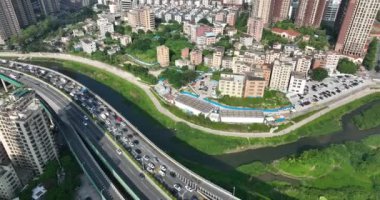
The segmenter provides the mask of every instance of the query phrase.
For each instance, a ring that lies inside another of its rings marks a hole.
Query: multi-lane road
[[[82,123],[85,114],[80,110],[68,99],[56,90],[41,82],[35,79],[33,79],[27,76],[22,76],[18,81],[35,90],[39,96],[41,96],[49,105],[53,104],[55,105],[58,116],[63,119],[84,139],[91,142],[102,155],[117,173],[138,196],[141,199],[167,199],[167,196],[163,195],[159,190],[147,181],[142,181],[139,175],[142,172],[133,167],[133,163],[122,155],[118,155],[116,154],[114,145],[105,137],[103,132],[89,119],[86,126]],[[71,139],[70,143],[73,147],[82,141],[78,136]],[[114,196],[113,199],[119,199]],[[83,164],[86,164],[85,160]]]
[[[35,77],[27,76],[22,76],[18,80],[27,86],[33,88],[58,114],[63,119],[79,134],[81,138],[101,156],[111,170],[113,175],[120,179],[118,180],[127,192],[133,191],[137,198],[142,199],[166,199],[171,198],[149,178],[142,178],[140,174],[147,174],[141,166],[137,166],[130,157],[125,154],[116,153],[118,148],[112,138],[106,136],[103,129],[91,120],[83,124],[83,116],[86,114],[68,96],[52,86]],[[174,172],[175,176],[168,175],[161,177],[156,174],[153,176],[159,177],[159,181],[164,183],[169,188],[176,184],[182,185],[182,189],[176,193],[178,198],[183,199],[237,199],[231,193],[198,176],[178,163],[163,152],[154,145],[131,124],[123,118],[127,122],[128,131],[132,133],[139,141],[139,147],[145,154],[155,158],[154,164],[160,166],[166,166],[169,172]],[[98,184],[102,187],[98,190],[105,190],[106,194],[113,199],[119,199],[120,195],[114,185],[107,187]],[[77,146],[81,141],[77,136],[69,141],[72,146]],[[110,109],[119,116],[122,116],[104,101],[100,99]],[[185,185],[190,186],[193,190],[184,189]],[[72,81],[69,77],[53,72]],[[149,163],[142,160],[142,167]],[[93,175],[96,179],[98,174],[94,171]],[[104,180],[106,184],[110,180]],[[79,153],[84,150],[78,149]]]

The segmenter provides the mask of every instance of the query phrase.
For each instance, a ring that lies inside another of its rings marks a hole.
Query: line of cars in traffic
[[[54,72],[38,68],[32,65],[14,62],[10,62],[7,66],[35,76],[46,81],[67,94],[71,96],[73,100],[90,114],[97,121],[98,125],[111,134],[141,165],[143,169],[150,173],[170,191],[176,196],[180,198],[185,198],[184,193],[188,193],[186,199],[198,199],[201,197],[195,192],[196,188],[196,185],[192,184],[185,185],[185,191],[182,186],[181,180],[177,178],[178,173],[171,169],[149,150],[145,144],[140,142],[142,140],[139,135],[130,128],[125,121],[98,99],[90,91],[78,84]],[[9,73],[10,78],[18,79],[23,74]],[[84,114],[82,123],[87,127],[89,118]],[[123,152],[121,149],[117,148],[114,150],[117,155],[122,156]],[[140,173],[139,176],[144,182],[145,177],[144,173]]]

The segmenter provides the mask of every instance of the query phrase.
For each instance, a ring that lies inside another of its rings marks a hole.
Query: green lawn
[[[266,90],[263,98],[240,98],[225,96],[221,98],[216,100],[217,101],[221,103],[226,105],[243,107],[260,108],[276,108],[284,106],[288,106],[291,105],[291,104],[285,94],[277,91],[274,91]]]
[[[245,174],[256,177],[259,175],[267,172],[289,177],[300,181],[300,185],[296,185],[277,181],[272,183],[278,190],[288,195],[301,199],[318,199],[319,195],[323,194],[327,199],[373,199],[380,194],[379,190],[380,184],[380,168],[376,167],[380,162],[380,135],[375,135],[358,142],[351,142],[337,145],[333,145],[323,150],[313,150],[307,151],[298,156],[280,159],[269,164],[265,164],[258,162],[240,166],[237,170]]]
[[[359,129],[363,130],[372,128],[376,127],[380,125],[380,103],[377,104],[370,107],[372,108],[370,108],[362,112],[358,115],[356,115],[353,119],[354,123]]]
[[[159,112],[157,110],[149,98],[143,90],[119,77],[102,70],[86,65],[70,61],[59,61],[55,60],[54,62],[59,62],[66,68],[82,73],[112,88],[130,101],[135,103],[140,108],[159,122],[170,129],[175,130],[176,137],[200,151],[207,154],[216,155],[228,152],[237,151],[250,148],[254,148],[266,146],[274,146],[295,141],[302,137],[329,134],[341,130],[340,117],[366,103],[380,98],[380,93],[376,93],[354,101],[344,106],[340,107],[292,132],[283,136],[268,138],[243,138],[220,136],[209,134],[205,132],[190,128],[186,125],[182,123],[177,123]],[[198,119],[190,119],[194,120]]]

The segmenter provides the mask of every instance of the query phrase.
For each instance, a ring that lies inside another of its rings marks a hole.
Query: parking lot
[[[306,85],[304,95],[300,94],[289,96],[289,99],[292,104],[295,105],[296,110],[302,110],[315,105],[328,102],[341,97],[344,95],[354,91],[369,83],[369,81],[357,76],[349,75],[339,75],[339,76],[327,78],[321,82],[311,81],[313,80],[308,80]]]
[[[167,159],[155,153],[149,145],[142,139],[138,133],[132,130],[123,119],[114,112],[93,94],[88,90],[80,85],[75,83],[56,73],[38,68],[32,65],[13,62],[8,65],[11,69],[15,69],[33,75],[42,79],[60,89],[68,95],[79,105],[88,112],[91,117],[97,121],[99,126],[109,133],[135,158],[137,162],[141,164],[142,169],[148,173],[152,174],[154,178],[163,184],[172,194],[180,199],[189,199],[193,200],[200,199],[203,197],[199,193],[200,188],[198,186],[195,181],[181,175],[183,172],[181,171],[170,163],[166,163]],[[9,71],[0,71],[16,80],[23,76],[21,74]],[[115,148],[114,154],[121,157],[123,153],[121,149]],[[86,126],[89,119],[85,114],[81,123]],[[139,174],[141,181],[146,181],[145,173]],[[41,85],[41,87],[46,87],[46,85]]]
[[[202,99],[204,98],[211,97],[216,98],[216,90],[218,85],[218,81],[212,80],[211,79],[211,74],[202,74],[193,84],[192,82],[191,86],[195,91]]]

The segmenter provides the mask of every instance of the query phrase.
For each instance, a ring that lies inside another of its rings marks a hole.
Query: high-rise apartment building
[[[155,18],[153,10],[148,6],[144,6],[144,7],[133,9],[129,11],[127,15],[128,17],[128,24],[135,30],[141,29],[145,31],[145,32],[149,30],[153,31],[155,28]]]
[[[294,67],[292,63],[283,62],[278,60],[275,60],[273,66],[271,75],[270,86],[269,84],[270,89],[275,90],[277,90],[285,93],[286,92],[287,92],[288,87],[291,73],[292,73]]]
[[[291,74],[289,86],[288,93],[295,94],[304,94],[306,84],[307,80],[307,74],[302,72],[294,72]]]
[[[301,57],[297,58],[297,61],[295,71],[303,73],[308,73],[309,69],[310,70],[312,63],[312,58],[308,56],[304,57]]]
[[[319,27],[321,23],[324,11],[326,4],[326,0],[300,0],[298,7],[298,10],[296,15],[295,24],[300,27],[303,26],[315,27]]]
[[[288,19],[289,15],[290,6],[291,4],[291,0],[272,0],[272,22],[275,23],[283,20]]]
[[[248,73],[246,76],[244,92],[244,97],[263,97],[264,95],[266,84],[265,78],[253,76]]]
[[[226,23],[230,26],[235,26],[235,25],[237,18],[237,13],[235,12],[231,12],[227,14],[226,19]]]
[[[193,65],[200,65],[202,63],[202,59],[203,55],[202,56],[202,51],[198,50],[192,50],[190,53],[190,63]]]
[[[360,57],[364,55],[364,49],[366,44],[375,19],[376,15],[380,8],[380,0],[342,0],[340,8],[338,13],[339,19],[337,19],[335,27],[338,28],[339,32],[338,38],[336,43],[335,50],[340,53],[351,56]]]
[[[19,177],[18,177],[14,168],[10,162],[6,162],[8,163],[0,163],[0,199],[12,199],[16,197],[16,193],[20,188],[21,190],[21,183]]]
[[[4,147],[1,141],[0,142],[0,164],[5,163],[5,161],[8,161],[9,159],[6,152]]]
[[[60,11],[60,1],[58,0],[39,0],[39,5],[40,3],[41,10],[44,15],[50,15],[56,13]]]
[[[145,28],[143,28],[145,32],[149,30],[153,31],[155,28],[155,16],[153,10],[148,6],[146,6],[142,8],[139,13],[140,14],[139,19],[140,21],[140,25]]]
[[[252,3],[252,10],[251,17],[256,18],[261,18],[264,26],[268,26],[271,22],[271,0],[253,0]]]
[[[36,18],[31,1],[29,0],[12,0],[13,6],[18,20],[19,24],[21,27],[25,27],[36,22]]]
[[[161,67],[168,67],[170,63],[170,61],[169,48],[164,45],[163,45],[156,47],[157,53],[157,60]]]
[[[341,0],[328,0],[326,4],[326,7],[324,12],[323,21],[330,22],[335,22],[335,20],[337,16],[338,11],[340,6]]]
[[[9,39],[10,37],[19,33],[20,31],[20,26],[11,0],[0,0],[0,44],[5,44],[5,41]]]
[[[264,27],[263,22],[261,18],[257,18],[249,17],[247,21],[247,34],[251,36],[257,41],[261,41],[262,37],[263,29]]]
[[[126,12],[130,11],[132,8],[133,0],[120,0],[120,5],[121,11]]]
[[[225,49],[222,47],[219,47],[215,48],[215,50],[213,54],[212,65],[211,67],[215,69],[220,69],[221,65],[222,65],[222,61],[224,54]]]
[[[239,98],[243,97],[244,91],[244,86],[245,76],[240,74],[221,74],[220,80],[219,81],[218,90],[220,91],[221,95],[224,95],[232,97],[239,97]]]
[[[58,154],[56,145],[52,130],[52,123],[46,112],[39,101],[35,96],[34,91],[22,88],[20,88],[11,92],[2,102],[0,106],[0,138],[9,157],[13,165],[33,170],[37,174],[42,174],[47,163],[52,160],[58,158]]]

